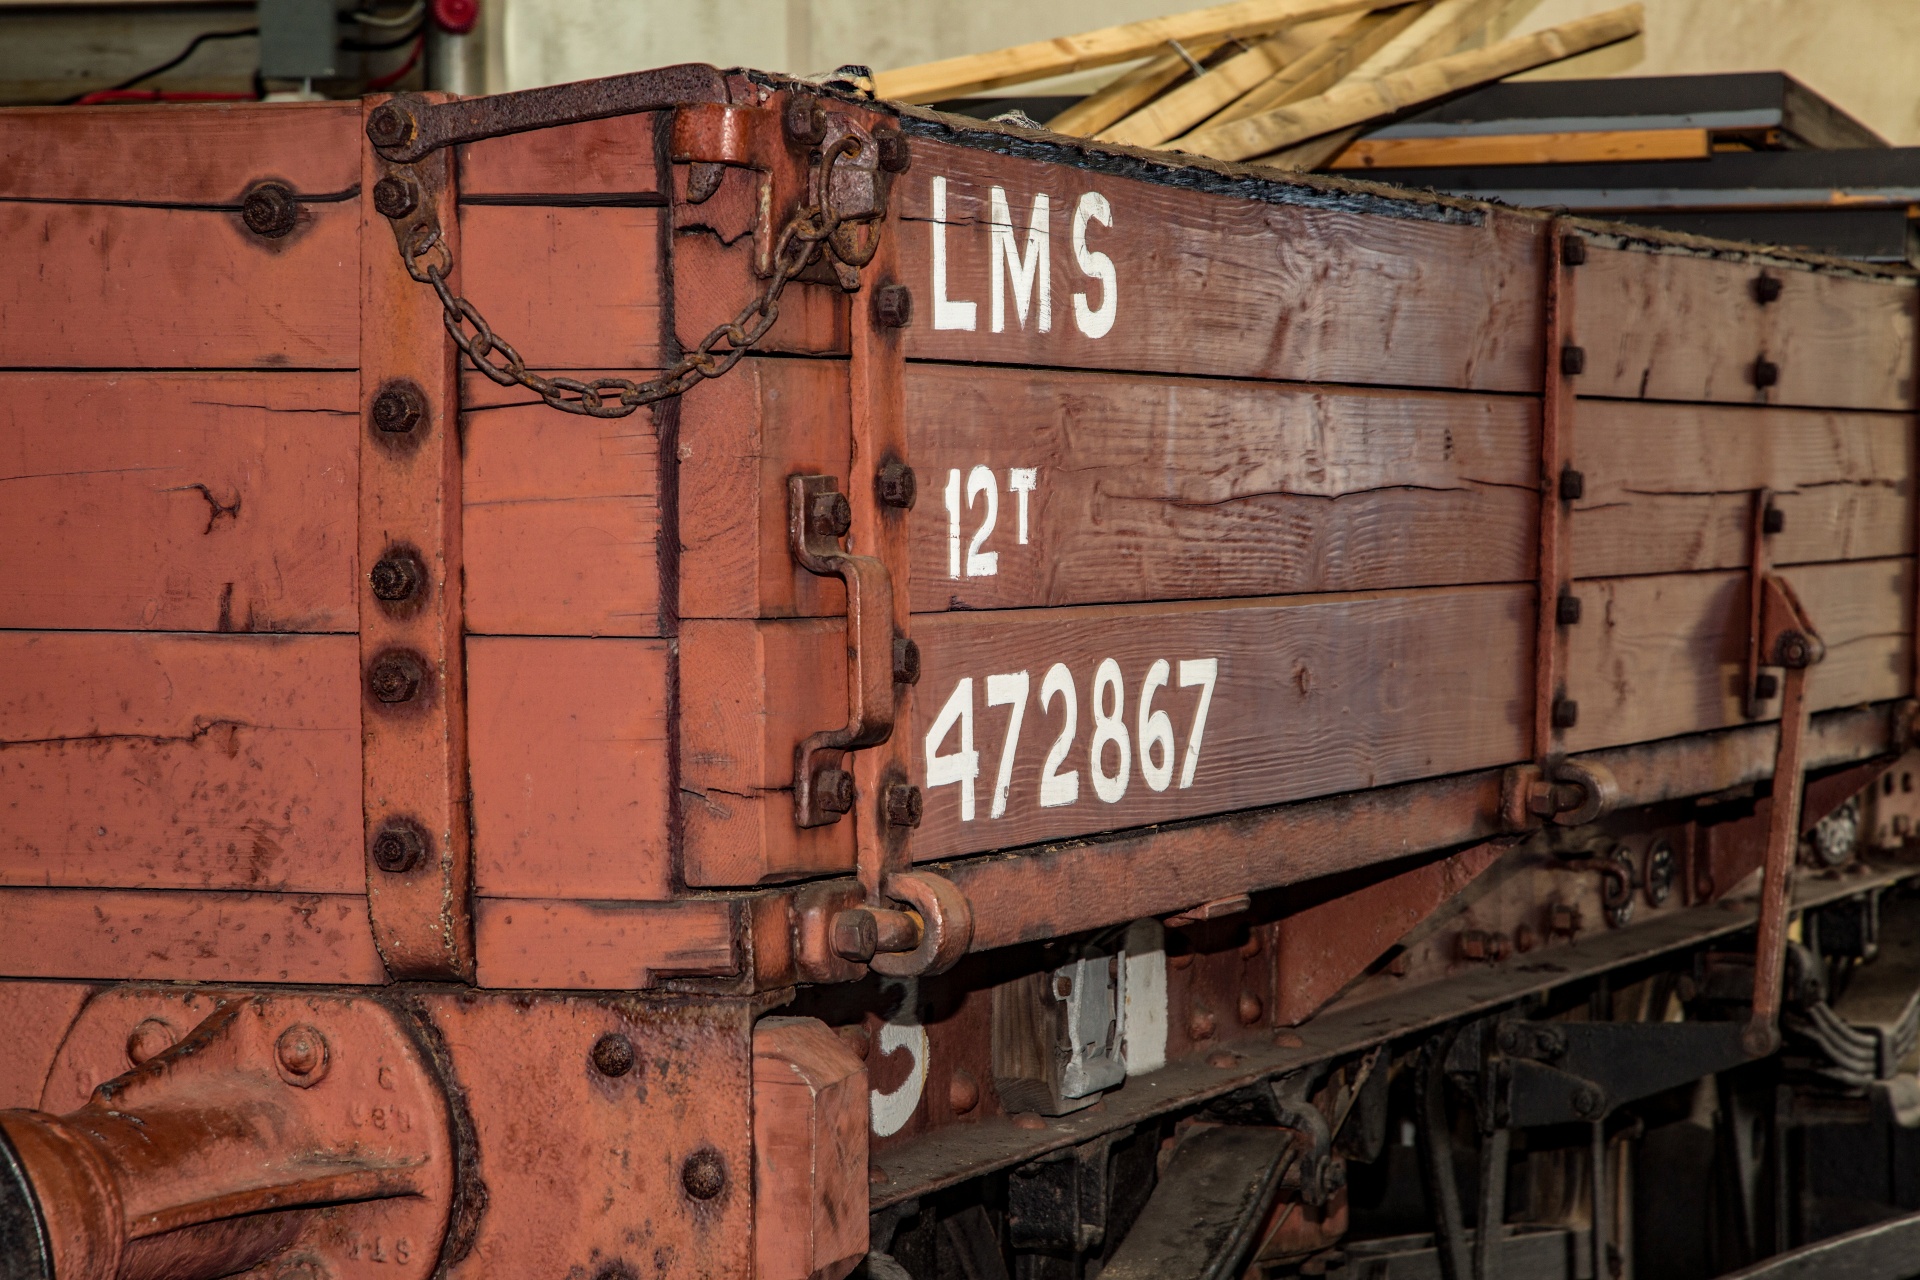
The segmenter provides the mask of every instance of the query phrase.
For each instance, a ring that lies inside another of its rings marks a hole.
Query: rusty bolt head
[[[1410,971],[1411,963],[1407,953],[1402,949],[1392,957],[1387,966],[1387,972],[1394,977],[1405,977]]]
[[[1755,698],[1762,701],[1769,700],[1777,696],[1779,692],[1779,678],[1771,673],[1763,672],[1756,676],[1754,691]]]
[[[892,674],[895,684],[915,685],[921,676],[921,655],[917,643],[909,638],[896,638],[893,648]]]
[[[895,783],[888,785],[885,790],[884,809],[887,822],[892,826],[911,829],[919,827],[923,814],[923,799],[921,791],[912,785]]]
[[[1522,922],[1514,931],[1513,940],[1515,949],[1522,953],[1530,952],[1538,944],[1538,937],[1533,927]]]
[[[1552,726],[1557,729],[1570,729],[1578,724],[1579,706],[1576,700],[1562,697],[1554,700],[1551,711]]]
[[[369,571],[370,586],[377,599],[390,603],[404,602],[414,596],[422,584],[424,577],[423,567],[417,557],[410,552],[391,548]]]
[[[1564,264],[1570,266],[1582,265],[1588,260],[1587,244],[1584,238],[1578,234],[1568,233],[1561,238],[1561,259]]]
[[[1791,668],[1801,668],[1810,665],[1813,651],[1811,643],[1805,634],[1796,630],[1789,630],[1781,633],[1776,640],[1773,656],[1776,665]]]
[[[1752,281],[1752,289],[1755,300],[1762,305],[1770,304],[1780,298],[1783,288],[1783,282],[1778,276],[1763,272]]]
[[[1503,961],[1512,953],[1513,947],[1512,939],[1505,932],[1493,932],[1488,935],[1488,954],[1490,959],[1495,962]]]
[[[419,864],[426,854],[428,841],[424,832],[416,823],[404,818],[393,818],[384,823],[371,842],[370,851],[372,859],[379,869],[390,874],[403,874]]]
[[[413,140],[417,131],[417,122],[411,112],[397,102],[389,101],[375,109],[368,117],[365,128],[368,138],[376,147],[391,148],[405,145]]]
[[[896,174],[905,172],[910,168],[911,156],[907,141],[899,129],[876,128],[872,134],[878,153],[878,164],[883,171]]]
[[[836,955],[851,962],[863,964],[871,960],[879,948],[878,926],[873,912],[862,908],[854,908],[838,912],[832,919],[830,929],[830,946]]]
[[[1250,992],[1243,992],[1239,998],[1237,1006],[1237,1016],[1242,1025],[1252,1026],[1260,1021],[1264,1013],[1263,1001],[1256,995]]]
[[[1602,1113],[1603,1099],[1599,1091],[1591,1086],[1583,1084],[1574,1087],[1571,1092],[1570,1101],[1572,1108],[1577,1115],[1590,1120],[1596,1118]]]
[[[883,505],[903,510],[913,508],[917,497],[917,478],[912,468],[894,460],[883,465],[876,475],[876,496]]]
[[[825,139],[827,123],[825,114],[817,101],[810,97],[797,94],[788,99],[783,114],[783,125],[787,138],[795,144],[810,146],[819,144]]]
[[[854,784],[851,774],[844,770],[836,768],[826,768],[815,772],[812,785],[817,804],[821,811],[834,814],[844,814],[852,809],[854,801]]]
[[[1479,930],[1467,930],[1460,933],[1457,940],[1458,953],[1462,959],[1477,962],[1488,960],[1490,953],[1489,937],[1486,932]]]
[[[177,1042],[177,1033],[170,1024],[159,1018],[147,1018],[136,1025],[129,1034],[126,1044],[127,1058],[132,1065],[141,1066],[163,1052]]]
[[[815,495],[810,502],[808,515],[810,531],[817,536],[838,538],[845,535],[850,528],[852,516],[850,503],[844,494],[837,492],[828,492]]]
[[[418,390],[406,384],[394,384],[383,388],[376,397],[372,407],[372,419],[375,426],[384,433],[399,434],[412,431],[425,415],[424,399]]]
[[[979,1103],[980,1091],[978,1084],[970,1073],[962,1068],[956,1068],[950,1080],[949,1093],[949,1105],[954,1114],[958,1115],[970,1112]]]
[[[1785,529],[1785,512],[1778,508],[1770,505],[1764,509],[1762,517],[1762,531],[1767,534],[1779,534]]]
[[[1751,370],[1751,376],[1754,386],[1761,389],[1770,388],[1778,383],[1780,372],[1779,365],[1760,355],[1755,361]]]
[[[635,1049],[631,1041],[626,1035],[615,1032],[609,1032],[599,1037],[593,1045],[590,1056],[593,1066],[601,1075],[611,1078],[619,1078],[632,1070],[636,1061]]]
[[[390,175],[378,180],[374,187],[373,198],[376,211],[393,221],[409,216],[418,206],[419,189],[412,180],[400,176]]]
[[[725,1163],[721,1155],[711,1148],[703,1148],[688,1156],[683,1164],[681,1174],[682,1185],[688,1195],[699,1200],[712,1200],[725,1190],[727,1178]]]
[[[872,306],[874,321],[883,328],[900,329],[910,326],[912,315],[912,294],[906,286],[897,283],[880,286],[874,293]]]
[[[1586,354],[1583,347],[1568,343],[1561,348],[1560,368],[1563,375],[1578,376],[1584,373],[1586,365]]]
[[[1560,498],[1564,501],[1572,502],[1581,500],[1584,496],[1584,473],[1568,466],[1561,473],[1558,484]]]
[[[281,238],[295,229],[298,213],[297,201],[292,190],[284,184],[276,182],[261,182],[249,189],[244,196],[241,209],[243,222],[254,235],[264,238]]]
[[[275,1049],[276,1066],[283,1080],[292,1085],[303,1088],[314,1086],[326,1075],[329,1063],[329,1046],[321,1031],[309,1024],[295,1024],[285,1029],[277,1039]]]
[[[1215,1033],[1217,1024],[1215,1017],[1210,1011],[1196,1010],[1190,1016],[1188,1027],[1189,1039],[1196,1041],[1211,1039]]]
[[[426,671],[423,662],[415,655],[405,650],[393,650],[380,655],[368,666],[367,689],[378,702],[391,705],[409,702],[418,695],[426,679]]]
[[[1581,599],[1570,591],[1563,591],[1556,599],[1556,624],[1563,626],[1577,625],[1581,620],[1583,608]]]
[[[1580,932],[1583,926],[1582,912],[1575,905],[1566,903],[1553,903],[1549,909],[1549,929],[1555,934],[1569,936]]]

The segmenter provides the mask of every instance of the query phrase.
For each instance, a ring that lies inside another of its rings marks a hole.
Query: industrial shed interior
[[[1669,1280],[1920,1277],[1920,86],[1920,10],[1900,0],[1297,0],[669,5],[656,0],[0,0],[0,1280],[1292,1280]]]

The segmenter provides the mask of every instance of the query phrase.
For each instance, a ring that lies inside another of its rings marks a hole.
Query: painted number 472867
[[[1086,755],[1091,792],[1102,802],[1117,803],[1127,794],[1136,763],[1141,781],[1154,792],[1194,785],[1219,664],[1217,658],[1189,659],[1152,661],[1138,686],[1133,717],[1127,717],[1126,682],[1117,660],[1101,659],[1092,673],[1089,702],[1091,722]],[[975,820],[981,756],[975,745],[975,678],[960,679],[926,733],[924,744],[925,781],[930,801],[938,787],[957,786],[960,820]],[[1079,694],[1073,673],[1066,663],[1054,663],[1039,682],[1038,697],[1041,713],[1060,726],[1038,772],[1038,803],[1041,808],[1074,805],[1083,798],[1080,770],[1064,768],[1080,728]],[[986,676],[985,705],[1010,708],[990,802],[989,817],[1004,817],[1013,789],[1021,735],[1032,684],[1029,670]],[[1183,749],[1176,742],[1175,725],[1167,704],[1190,699],[1192,708]],[[1178,700],[1164,692],[1177,676],[1177,688],[1199,691]],[[958,736],[952,751],[942,750],[950,736]]]

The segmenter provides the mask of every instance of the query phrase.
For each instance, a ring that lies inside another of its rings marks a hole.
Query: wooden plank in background
[[[0,539],[8,549],[8,570],[0,581],[0,627],[233,631],[351,631],[356,627],[355,508],[359,419],[356,380],[348,373],[231,373],[130,375],[7,373],[0,376]]]
[[[1586,400],[1579,404],[1571,456],[1585,478],[1585,497],[1573,506],[1571,539],[1576,577],[1639,575],[1742,566],[1749,558],[1753,490],[1767,488],[1786,519],[1783,531],[1768,538],[1773,564],[1898,556],[1912,548],[1915,443],[1911,419],[1897,415]]]
[[[1708,131],[1702,127],[1661,129],[1421,137],[1361,138],[1352,143],[1326,167],[1336,171],[1379,168],[1522,164],[1589,163],[1707,158],[1711,151]]]
[[[592,635],[661,635],[659,470],[658,441],[652,409],[614,420],[562,414],[520,390],[502,388],[469,369],[462,374],[463,440],[463,525],[467,627],[471,634]]]
[[[507,900],[483,898],[476,901],[477,982],[484,987],[595,990],[633,990],[653,986],[662,975],[725,976],[735,973],[739,962],[735,947],[736,903],[724,900],[686,901],[674,903],[613,903],[552,900]]]
[[[96,204],[0,203],[0,244],[34,248],[0,255],[0,367],[67,368],[355,368],[359,352],[360,205],[346,202],[301,205],[297,227],[282,239],[263,239],[246,230],[238,211],[188,210]]]
[[[360,673],[354,636],[190,636],[151,634],[0,632],[0,814],[0,884],[237,889],[340,893],[364,889],[360,799]]]
[[[467,644],[470,762],[473,792],[475,892],[491,897],[665,900],[671,893],[666,707],[669,657],[664,640],[474,637]]]
[[[552,127],[465,144],[459,148],[459,186],[461,198],[513,196],[627,196],[659,193],[655,151],[655,113],[647,113]]]
[[[0,890],[0,973],[21,978],[91,978],[138,981],[243,982],[373,985],[387,980],[373,941],[365,896],[282,893],[153,892],[9,887]]]
[[[1715,258],[1679,251],[1656,252],[1592,246],[1582,271],[1579,343],[1585,350],[1585,370],[1575,382],[1581,396],[1899,410],[1913,409],[1916,293],[1914,283]],[[1763,356],[1778,367],[1778,384],[1763,390],[1753,382],[1754,361]],[[1779,281],[1779,296],[1769,304],[1758,301],[1754,283],[1763,273]]]
[[[920,493],[912,514],[914,609],[927,612],[1530,580],[1536,537],[1538,403],[1515,397],[1361,390],[1103,374],[910,364],[907,419]],[[994,557],[992,575],[972,572],[976,539],[980,553]],[[977,466],[989,470],[993,494],[972,488]],[[1029,493],[1013,490],[1015,468],[1033,472]]]
[[[291,104],[197,104],[73,106],[10,108],[5,115],[5,145],[0,147],[0,199],[81,200],[185,204],[238,203],[250,185],[267,178],[282,181],[301,194],[339,194],[359,183],[361,135],[357,101]]]
[[[907,338],[911,358],[1537,393],[1540,383],[1542,223],[1531,216],[1252,182],[1215,194],[915,138],[913,167],[893,189],[903,220],[902,269],[918,303]],[[992,189],[1003,190],[1014,244],[1023,261],[1044,250],[1050,307],[1043,328],[1037,279],[1030,288],[1024,319],[1005,255],[994,257]],[[1045,237],[1029,242],[1036,196],[1046,196]],[[1001,330],[995,332],[992,288],[997,262],[1002,285]],[[944,228],[945,274],[934,273],[936,228]],[[934,221],[936,180],[944,186],[945,219]],[[1076,224],[1085,253],[1075,252]]]
[[[1567,751],[1580,751],[1746,724],[1742,711],[1746,633],[1746,572],[1738,570],[1575,582],[1574,593],[1583,601],[1583,621],[1569,629],[1568,696],[1579,704],[1579,721],[1562,738]],[[1913,585],[1911,558],[1801,565],[1783,571],[1826,644],[1826,657],[1809,674],[1809,697],[1815,710],[1906,696],[1912,687],[1909,671]],[[1768,706],[1769,717],[1777,715],[1778,701]]]

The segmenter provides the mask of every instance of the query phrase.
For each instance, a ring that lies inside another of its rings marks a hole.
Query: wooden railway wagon
[[[1455,1277],[1544,1253],[1569,1277],[1630,1255],[1628,1159],[1659,1137],[1640,1102],[1778,1062],[1777,1040],[1825,1072],[1830,1108],[1907,1108],[1917,975],[1892,925],[1913,824],[1916,285],[1911,275],[1394,190],[1092,145],[742,72],[682,67],[494,98],[0,112],[0,546],[0,1272],[11,1278],[712,1277],[1230,1275],[1247,1266],[1388,1276],[1400,1262],[1356,1242],[1369,1173],[1422,1153],[1432,1222],[1408,1249]],[[1754,1257],[1802,1238],[1743,1155],[1737,1234]],[[1481,1236],[1454,1167],[1478,1134]]]

